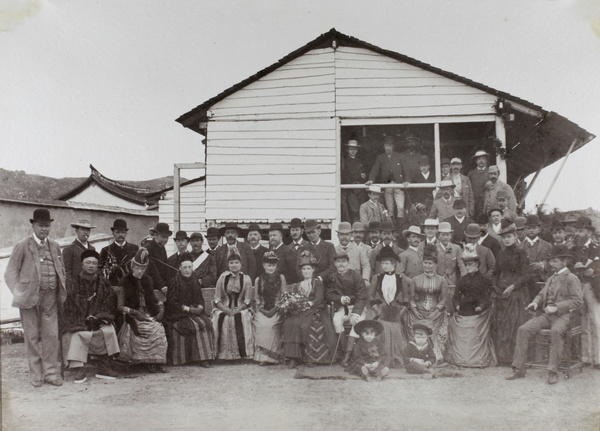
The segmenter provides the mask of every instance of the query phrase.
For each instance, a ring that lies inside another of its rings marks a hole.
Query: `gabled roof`
[[[163,194],[174,189],[174,186],[170,186],[160,190],[147,195],[147,198],[152,200],[156,200],[160,198]],[[197,182],[203,181],[207,178],[206,177],[205,175],[193,179],[185,181],[180,184],[180,188]]]
[[[56,199],[65,201],[77,195],[93,184],[95,184],[107,192],[122,199],[142,206],[151,203],[146,197],[150,190],[126,184],[107,178],[91,165],[90,164],[91,174],[87,179],[78,186]]]

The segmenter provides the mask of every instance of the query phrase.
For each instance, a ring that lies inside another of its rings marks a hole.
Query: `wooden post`
[[[174,199],[174,213],[173,224],[174,222],[173,230],[176,232],[180,230],[180,169],[178,165],[174,165],[173,185]]]
[[[531,189],[536,181],[543,168],[543,164],[536,172],[530,183],[524,193],[522,197],[517,206],[518,208],[522,205]]]
[[[562,162],[551,183],[547,191],[542,200],[538,205],[540,209],[545,203],[563,168],[577,141],[576,137],[571,144],[569,148],[569,149],[564,157]]]
[[[332,231],[331,240],[337,244],[337,239],[333,233],[337,228],[341,220],[342,209],[341,206],[341,195],[342,191],[341,186],[341,160],[343,156],[342,153],[341,130],[341,122],[339,117],[335,117],[336,135],[336,140],[335,144],[336,154],[336,176],[335,180],[336,184],[336,203],[335,220],[332,220],[331,227],[331,233]]]
[[[506,134],[504,122],[502,118],[497,116],[495,119],[495,131],[497,139],[501,141],[503,149],[506,149]],[[507,183],[507,167],[506,160],[501,158],[500,156],[496,156],[496,164],[500,170],[500,174],[499,179],[505,183]]]
[[[441,153],[440,132],[439,123],[434,123],[434,135],[435,169],[435,175],[438,185],[441,180]]]

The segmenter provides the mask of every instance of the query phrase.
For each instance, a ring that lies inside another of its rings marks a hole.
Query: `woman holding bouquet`
[[[281,298],[286,285],[285,277],[277,271],[278,257],[274,251],[267,251],[262,258],[264,271],[255,281],[255,312],[253,320],[255,341],[255,347],[254,360],[262,366],[271,363],[278,363],[283,362],[283,350],[282,327],[283,323],[282,314],[279,308],[276,304]]]
[[[333,355],[335,346],[335,338],[333,326],[324,309],[325,305],[324,298],[324,287],[322,281],[312,277],[317,266],[317,261],[310,251],[305,250],[298,257],[297,265],[302,272],[303,280],[299,283],[288,286],[279,304],[280,308],[285,314],[285,318],[283,326],[284,354],[291,368],[296,367],[298,363],[304,363],[310,367],[317,363],[328,363]]]

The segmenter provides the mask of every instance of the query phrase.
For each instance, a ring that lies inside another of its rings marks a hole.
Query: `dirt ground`
[[[82,384],[73,384],[73,376],[67,370],[64,385],[58,388],[47,385],[35,390],[28,382],[27,367],[23,344],[2,345],[2,430],[30,430],[51,429],[74,430],[161,430],[165,429],[258,430],[428,430],[442,427],[446,430],[574,430],[583,431],[600,429],[600,371],[588,368],[566,380],[561,374],[558,385],[550,386],[545,383],[545,371],[529,371],[525,379],[509,382],[503,379],[510,371],[506,366],[481,370],[458,370],[463,377],[424,379],[393,379],[369,383],[359,380],[315,380],[294,378],[297,372],[282,366],[261,367],[249,362],[215,365],[208,370],[193,366],[169,367],[170,373],[158,375],[132,370],[122,378],[109,382],[92,377]]]

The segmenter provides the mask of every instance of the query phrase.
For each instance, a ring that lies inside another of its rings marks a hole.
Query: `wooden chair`
[[[569,326],[565,334],[563,353],[561,362],[559,366],[559,370],[564,372],[566,378],[569,378],[571,371],[578,369],[581,373],[583,365],[581,358],[581,336],[582,332],[581,321],[581,312],[578,310],[569,312]],[[547,369],[548,358],[551,341],[550,329],[543,329],[533,336],[529,348],[529,355],[530,361],[526,363],[526,367],[533,368]]]

